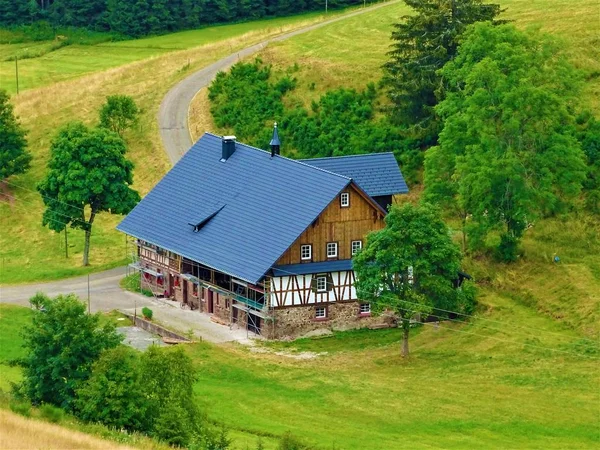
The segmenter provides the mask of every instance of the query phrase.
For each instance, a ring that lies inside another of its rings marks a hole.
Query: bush
[[[75,390],[90,377],[93,364],[99,357],[103,350],[115,347],[121,342],[122,336],[116,332],[114,323],[107,323],[100,327],[100,314],[88,315],[84,305],[74,294],[64,296],[60,295],[54,299],[45,302],[45,312],[36,312],[33,316],[32,324],[24,329],[24,346],[27,350],[27,355],[24,359],[25,370],[22,390],[34,404],[49,403],[67,410],[71,409],[75,396]]]
[[[279,450],[310,450],[311,448],[289,432],[286,432],[282,437],[279,444],[277,448]]]
[[[9,406],[11,410],[15,413],[26,417],[30,417],[31,415],[31,404],[26,402],[11,402]]]
[[[76,410],[78,415],[82,420],[90,422],[99,422],[110,427],[132,431],[149,431],[149,421],[147,417],[147,403],[142,380],[140,357],[137,352],[130,348],[123,346],[119,347],[105,351],[94,365],[92,369],[92,375],[77,391]]]
[[[141,356],[142,368],[142,378],[145,383],[144,387],[148,401],[148,407],[146,415],[155,434],[166,440],[172,440],[185,439],[190,436],[199,434],[201,416],[194,399],[193,386],[196,376],[190,357],[180,347],[172,348],[159,348],[153,345]],[[167,429],[170,419],[163,416],[166,409],[171,410],[176,415],[183,415],[183,420],[189,428],[174,430],[172,435]]]
[[[151,320],[153,316],[153,311],[147,307],[143,307],[142,310],[143,317],[149,320]]]
[[[52,423],[60,423],[63,419],[66,413],[61,409],[49,404],[42,404],[39,410],[41,417],[48,421]]]
[[[29,304],[30,302],[31,307],[37,310],[41,310],[45,308],[45,306],[50,300],[50,299],[47,295],[42,292],[37,292],[34,296],[29,299]]]

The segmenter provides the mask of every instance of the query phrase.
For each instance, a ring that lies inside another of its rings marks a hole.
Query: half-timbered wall
[[[365,246],[365,237],[369,232],[383,228],[384,224],[382,212],[366,200],[351,184],[345,191],[350,194],[350,207],[342,207],[339,195],[331,202],[314,223],[307,228],[303,233],[282,256],[277,262],[277,265],[282,265],[309,262],[318,262],[336,259],[352,259],[351,246],[352,241],[361,240]],[[305,244],[312,244],[312,257],[310,261],[300,259],[300,247]],[[328,242],[338,242],[338,256],[334,258],[327,258],[326,247]]]
[[[357,300],[354,285],[354,271],[339,271],[325,274],[316,274],[296,275],[277,277],[272,277],[271,288],[271,307],[298,306],[321,303],[329,303],[339,301],[350,301]],[[317,292],[314,279],[319,276],[327,276],[327,290],[323,292]]]

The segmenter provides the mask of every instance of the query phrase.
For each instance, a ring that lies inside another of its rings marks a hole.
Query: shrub
[[[30,302],[31,307],[37,310],[45,309],[45,305],[50,299],[47,295],[42,292],[37,292],[34,296],[29,299],[29,304]]]
[[[311,448],[300,440],[300,439],[293,435],[289,432],[286,432],[282,437],[279,444],[277,448],[279,450],[310,450]]]
[[[60,423],[63,419],[65,415],[64,411],[61,409],[49,404],[44,404],[40,406],[39,410],[41,417],[52,423]]]
[[[137,352],[130,348],[123,346],[105,351],[94,365],[92,369],[92,375],[77,391],[76,409],[79,417],[83,420],[91,422],[99,422],[105,425],[119,429],[123,428],[132,431],[149,431],[149,421],[146,416],[147,408],[147,402],[142,381],[140,357]]]
[[[193,386],[196,376],[190,357],[180,348],[159,348],[153,345],[141,356],[142,366],[142,378],[145,383],[144,387],[148,401],[148,408],[146,416],[150,422],[150,427],[158,435],[167,440],[185,439],[189,435],[200,434],[200,414],[194,399]],[[190,429],[183,429],[175,430],[172,436],[166,429],[170,421],[168,417],[159,417],[164,414],[165,409],[170,409],[175,414],[184,416],[183,422],[189,425]]]
[[[100,314],[88,315],[84,305],[74,294],[65,296],[61,295],[45,303],[45,312],[34,313],[32,324],[24,329],[24,346],[27,350],[27,355],[24,359],[25,370],[22,390],[34,404],[49,403],[67,410],[71,409],[75,396],[75,389],[89,378],[93,364],[99,357],[103,350],[115,347],[121,342],[122,336],[116,332],[114,324],[110,323],[100,326]]]
[[[31,415],[31,404],[26,402],[11,402],[9,406],[11,410],[15,413],[26,417],[30,417]]]
[[[142,310],[143,317],[149,320],[151,320],[153,316],[153,311],[147,307],[143,307]]]

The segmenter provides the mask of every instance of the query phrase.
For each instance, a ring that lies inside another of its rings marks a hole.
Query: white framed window
[[[340,201],[341,207],[349,207],[350,205],[350,194],[347,192],[342,192],[340,196]]]
[[[356,240],[358,241],[352,241],[351,246],[351,254],[354,255],[360,250],[362,249],[362,241],[360,240]]]
[[[312,259],[312,245],[308,244],[304,245],[301,245],[300,253],[301,255],[301,260],[308,260]]]
[[[325,276],[318,276],[316,279],[316,284],[317,292],[322,292],[327,291],[327,277]]]
[[[338,256],[338,246],[337,242],[329,242],[331,243],[327,243],[327,257],[329,258],[333,258]]]
[[[318,319],[323,319],[327,317],[327,311],[326,307],[319,307],[315,308],[315,318]]]
[[[363,303],[361,304],[360,305],[360,314],[370,314],[371,310],[370,304],[368,303]]]

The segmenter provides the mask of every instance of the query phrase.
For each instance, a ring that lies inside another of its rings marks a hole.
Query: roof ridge
[[[311,165],[303,162],[304,161],[293,159],[285,156],[279,155],[275,155],[284,159],[316,170],[336,176],[343,178],[350,181],[352,180],[352,178],[333,172],[317,167]],[[258,148],[242,142],[236,140],[236,144],[237,143],[252,150],[256,150],[265,153],[270,154],[270,152],[266,150]],[[207,134],[217,138],[222,139],[222,136],[217,135],[211,132],[205,131],[205,135]]]
[[[370,156],[388,154],[394,155],[394,153],[392,152],[373,152],[371,153],[366,153],[350,155],[334,156],[329,157],[307,158],[302,158],[300,161],[318,160],[333,159],[351,158],[354,157]]]

